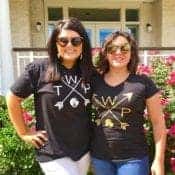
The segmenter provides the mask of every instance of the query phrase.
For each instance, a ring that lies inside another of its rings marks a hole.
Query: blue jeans
[[[116,162],[103,160],[95,158],[92,158],[92,166],[94,170],[95,175],[149,175],[149,161],[147,156],[144,157],[140,159],[136,159],[123,161],[118,161]]]

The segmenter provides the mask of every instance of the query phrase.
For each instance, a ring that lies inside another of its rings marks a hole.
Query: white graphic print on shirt
[[[120,104],[121,105],[124,101],[128,100],[126,101],[130,102],[133,95],[133,94],[133,93],[131,92],[123,94],[123,98],[118,100],[118,97],[116,96],[114,96],[114,98],[109,97],[111,96],[106,97],[106,98],[102,96],[99,98],[98,99],[96,94],[93,94],[92,101],[93,99],[95,106],[94,106],[98,111],[98,108],[102,108],[103,110],[104,111],[100,113],[99,118],[95,121],[97,125],[100,125],[104,123],[104,126],[111,128],[115,127],[114,126],[114,121],[118,124],[121,129],[126,130],[126,128],[130,125],[127,123],[120,120],[123,119],[124,119],[124,115],[127,114],[129,114],[131,111],[131,109],[127,107],[119,107],[121,108],[120,113],[118,112],[116,112]]]
[[[82,79],[77,77],[78,76],[71,76],[73,75],[67,76],[69,75],[64,75],[62,78],[62,82],[66,87],[70,89],[69,93],[64,97],[65,98],[61,100],[63,101],[58,101],[54,106],[58,107],[59,110],[61,110],[64,106],[65,101],[69,99],[69,98],[72,94],[73,93],[74,93],[80,97],[80,98],[84,100],[84,104],[86,107],[89,102],[90,104],[90,100],[86,98],[83,94],[78,91],[77,88],[79,86]],[[79,98],[74,97],[70,99],[69,104],[74,108],[78,107],[79,103],[80,103],[78,99]],[[90,84],[86,83],[87,84],[82,83],[84,84],[81,84],[81,90],[82,88],[84,90],[84,94],[86,94],[89,89],[90,91]],[[64,86],[59,85],[61,86],[54,86],[56,89],[58,97],[60,94],[60,89]]]

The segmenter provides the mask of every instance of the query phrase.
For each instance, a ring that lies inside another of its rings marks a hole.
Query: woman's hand
[[[23,140],[27,143],[31,144],[36,148],[38,149],[45,145],[45,144],[48,140],[46,131],[42,130],[40,131],[38,131],[30,132],[20,136],[22,139]]]
[[[151,167],[151,175],[165,175],[164,164],[162,161],[154,160]]]
[[[38,131],[28,131],[29,129],[26,125],[24,121],[23,115],[23,110],[21,106],[21,103],[23,99],[17,96],[11,92],[9,92],[6,97],[8,110],[9,114],[9,116],[18,134],[21,138],[23,140],[27,143],[31,144],[38,149],[45,145],[45,144],[48,140],[46,131],[42,130]]]

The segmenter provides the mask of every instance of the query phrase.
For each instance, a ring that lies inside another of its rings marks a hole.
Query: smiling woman
[[[154,138],[156,151],[155,152],[154,160],[151,167],[151,171],[152,175],[164,175],[164,156],[166,137],[166,133],[165,122],[162,114],[162,110],[159,99],[159,90],[151,79],[145,76],[136,74],[137,66],[139,61],[137,43],[128,33],[117,31],[108,36],[104,42],[101,52],[98,68],[101,74],[94,76],[92,82],[93,94],[92,99],[93,109],[95,109],[96,116],[94,124],[94,135],[91,148],[92,162],[96,175],[148,175],[150,172],[149,168],[148,147],[143,130],[144,116],[143,116],[145,108],[147,108],[153,128]]]
[[[82,59],[82,54],[81,56],[82,50],[82,42],[83,38],[76,32],[69,30],[65,29],[64,28],[58,36],[57,42],[58,56],[59,59],[62,59],[62,64],[67,67],[69,68],[73,67],[78,58],[81,59]]]
[[[43,172],[47,175],[59,175],[86,175],[89,164],[89,149],[91,132],[90,123],[90,118],[88,114],[87,109],[90,103],[91,91],[91,87],[89,82],[93,72],[93,68],[91,58],[91,46],[86,32],[82,24],[75,17],[70,19],[59,21],[55,29],[54,29],[48,42],[48,50],[49,58],[45,60],[41,60],[33,62],[26,66],[26,68],[24,72],[12,86],[7,97],[7,103],[11,120],[18,133],[22,140],[32,145],[36,148],[36,155]],[[36,117],[36,131],[31,131],[28,129],[22,116],[22,111],[21,104],[22,100],[32,94],[34,94]]]

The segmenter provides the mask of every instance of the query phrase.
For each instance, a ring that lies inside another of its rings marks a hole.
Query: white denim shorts
[[[77,161],[74,161],[68,157],[60,158],[52,161],[46,162],[41,162],[39,163],[42,170],[45,175],[87,175],[87,172],[89,167],[90,161],[90,157],[89,153],[86,153],[81,159]]]

